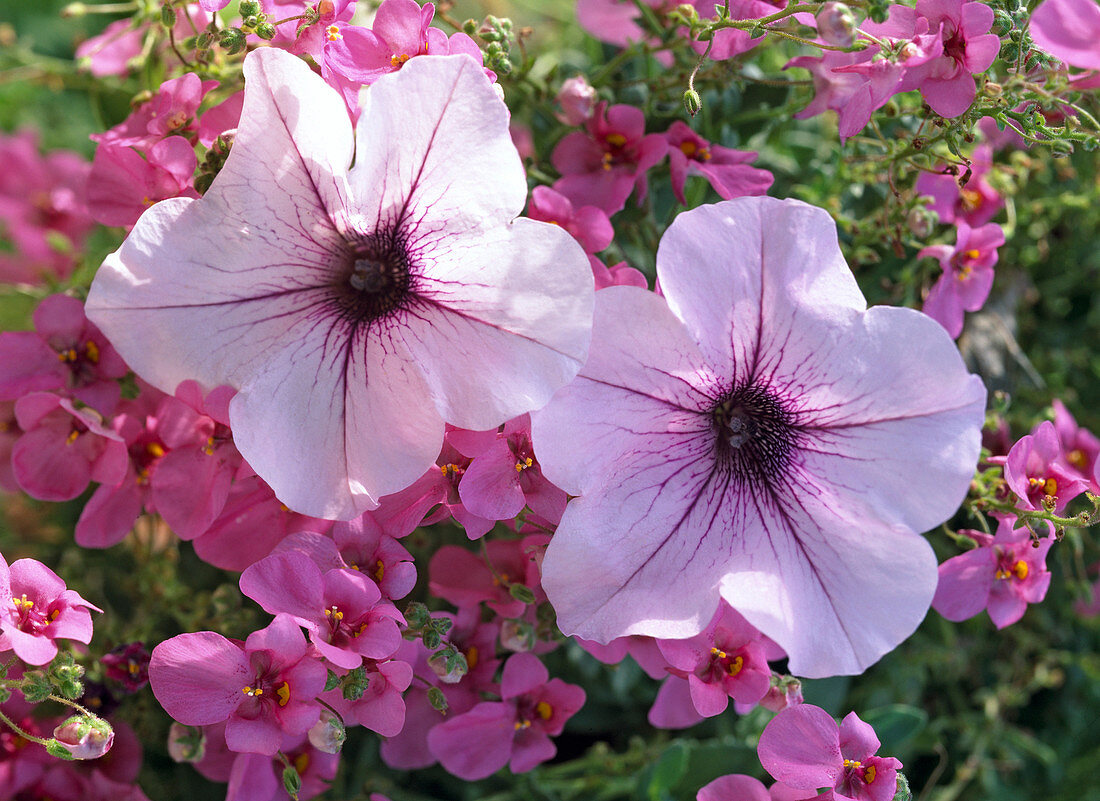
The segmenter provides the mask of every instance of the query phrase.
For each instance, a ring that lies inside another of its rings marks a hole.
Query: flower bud
[[[171,6],[166,4],[161,8],[160,15],[161,24],[166,28],[173,28],[176,22],[176,12]]]
[[[803,703],[801,683],[798,679],[790,676],[773,673],[769,690],[759,703],[764,708],[777,713],[790,706],[794,706]]]
[[[282,779],[283,787],[287,794],[293,798],[297,798],[301,788],[301,778],[296,769],[292,766],[287,766],[282,773]]]
[[[56,742],[69,753],[73,759],[82,760],[99,758],[109,751],[113,743],[114,733],[110,725],[103,719],[93,715],[80,714],[73,716],[54,729],[53,736]]]
[[[246,47],[246,35],[238,28],[229,28],[222,31],[220,35],[219,44],[230,55],[238,53]]]
[[[501,646],[507,650],[518,653],[532,650],[536,642],[536,632],[532,625],[523,620],[510,619],[503,621],[501,626],[500,639]]]
[[[931,211],[925,207],[915,207],[908,212],[906,219],[907,226],[912,234],[919,239],[923,239],[930,235],[934,226],[938,220],[938,215]]]
[[[815,19],[820,37],[829,44],[841,47],[848,47],[853,44],[856,21],[849,7],[843,3],[831,0],[823,5]]]
[[[441,713],[446,714],[449,706],[445,696],[442,691],[437,687],[430,687],[427,691],[427,698],[432,707]]]
[[[457,684],[468,671],[468,665],[464,655],[454,650],[453,646],[433,654],[428,660],[428,665],[444,684]]]
[[[243,17],[256,16],[263,12],[259,3],[254,0],[243,0],[239,5],[238,13]]]
[[[260,38],[266,40],[270,40],[274,38],[277,32],[275,27],[269,23],[265,22],[256,26],[254,32]]]
[[[167,748],[169,756],[177,763],[195,763],[201,761],[205,755],[205,734],[201,728],[186,726],[174,721],[169,728]]]
[[[683,102],[685,109],[692,118],[698,113],[702,106],[701,97],[698,92],[692,89],[689,89],[684,92],[683,98]]]
[[[345,725],[334,713],[327,709],[323,709],[319,720],[308,732],[309,742],[316,748],[325,753],[336,754],[340,752],[347,737]]]
[[[561,110],[555,112],[554,116],[564,124],[572,126],[579,126],[592,117],[597,98],[596,90],[588,83],[584,76],[578,75],[565,81],[555,99]]]

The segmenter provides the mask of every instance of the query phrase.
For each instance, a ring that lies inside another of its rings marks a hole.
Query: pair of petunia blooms
[[[203,199],[170,199],[152,206],[97,273],[86,310],[139,376],[169,393],[184,379],[238,390],[229,408],[234,440],[245,458],[291,509],[319,517],[351,519],[414,481],[435,463],[446,424],[486,431],[528,411],[543,474],[573,496],[543,561],[543,583],[564,632],[603,642],[628,634],[682,639],[703,630],[722,597],[788,652],[791,672],[809,677],[860,672],[911,634],[928,609],[937,581],[936,559],[920,533],[946,520],[962,503],[978,456],[986,393],[938,323],[908,308],[868,307],[838,247],[835,225],[825,211],[791,200],[744,198],[684,211],[669,228],[656,254],[660,295],[634,286],[595,291],[583,248],[558,226],[519,217],[528,192],[524,169],[508,134],[508,111],[474,61],[464,56],[418,58],[369,87],[354,135],[342,100],[296,56],[262,48],[247,57],[244,109],[230,159]]]

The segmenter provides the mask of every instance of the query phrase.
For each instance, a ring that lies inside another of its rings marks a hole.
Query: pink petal
[[[451,718],[431,729],[428,735],[428,742],[432,755],[436,757],[447,771],[459,778],[469,781],[485,778],[506,765],[511,758],[514,733],[514,709],[510,703],[481,703],[468,712]]]
[[[838,726],[829,714],[817,706],[802,704],[782,710],[768,724],[761,735],[758,747],[758,754],[762,765],[775,779],[798,789],[816,789],[833,786],[837,777],[843,773]]]
[[[461,478],[459,492],[464,506],[472,513],[491,520],[507,520],[516,516],[525,505],[524,494],[519,484],[519,473],[516,469],[516,458],[505,439],[501,438],[496,440],[491,448],[474,459]]]
[[[752,777],[738,774],[733,774],[720,777],[703,786],[697,793],[696,801],[772,801],[768,791],[760,781]]]
[[[150,684],[158,701],[173,718],[187,725],[208,725],[226,720],[237,708],[244,697],[242,689],[253,680],[249,662],[242,648],[220,635],[209,631],[178,635],[154,647],[149,667]]]
[[[979,613],[986,607],[994,581],[996,562],[992,549],[980,547],[946,560],[939,568],[939,582],[932,603],[933,608],[948,620],[957,621],[965,620]]]

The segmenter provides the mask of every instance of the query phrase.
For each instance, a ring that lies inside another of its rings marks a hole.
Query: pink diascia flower
[[[978,377],[968,374],[951,340],[938,324],[914,310],[882,307],[869,309],[840,252],[832,219],[823,211],[795,201],[745,197],[682,213],[668,230],[657,253],[657,274],[665,298],[632,288],[608,288],[598,292],[592,352],[579,377],[532,418],[543,470],[549,479],[576,498],[570,503],[544,557],[542,582],[564,632],[603,642],[632,633],[673,640],[701,632],[722,598],[790,655],[790,672],[808,677],[860,672],[912,633],[927,611],[936,583],[936,560],[921,533],[948,518],[966,495],[979,452],[986,393]]]
[[[557,679],[550,679],[547,669],[538,658],[530,654],[517,654],[510,657],[503,668],[499,702],[483,702],[433,728],[427,736],[431,752],[449,772],[465,780],[483,779],[508,764],[513,773],[524,773],[554,756],[557,750],[550,738],[560,734],[566,721],[584,705],[585,697],[584,689]]]
[[[797,790],[779,781],[767,789],[759,780],[749,776],[740,774],[732,774],[717,778],[700,789],[696,797],[696,801],[810,801],[831,801],[835,796],[829,791],[819,797],[816,790]]]
[[[1010,489],[1018,496],[1020,509],[1043,509],[1046,497],[1052,498],[1055,511],[1062,511],[1070,501],[1089,488],[1090,482],[1075,466],[1068,464],[1055,425],[1049,421],[1044,421],[1014,444],[1004,460],[1004,478]]]
[[[31,665],[45,665],[57,655],[56,639],[63,638],[88,644],[92,636],[92,622],[89,610],[102,611],[82,598],[76,591],[67,589],[64,581],[44,565],[34,559],[19,559],[9,566],[0,553],[0,652],[12,650],[18,658]]]
[[[702,175],[723,199],[764,194],[773,182],[774,178],[767,170],[751,167],[748,163],[756,158],[757,153],[736,150],[713,144],[705,140],[680,121],[674,121],[665,135],[669,145],[670,172],[673,192],[682,205],[686,205],[684,190],[687,175]]]
[[[979,145],[973,153],[969,176],[965,176],[962,186],[953,174],[921,172],[915,186],[916,193],[932,197],[928,208],[939,216],[941,222],[948,223],[963,221],[976,228],[990,221],[1004,206],[1004,201],[984,177],[992,170],[992,150],[989,145]]]
[[[819,707],[803,704],[782,711],[768,723],[760,737],[758,752],[763,767],[776,779],[792,788],[803,790],[830,789],[825,795],[838,801],[892,801],[896,792],[898,770],[903,766],[896,758],[875,756],[880,743],[872,727],[851,711],[838,726],[831,716]]]
[[[1045,565],[1046,556],[1054,541],[1054,537],[1045,537],[1035,542],[1027,526],[1013,529],[1014,517],[1000,520],[995,536],[972,530],[961,531],[978,542],[978,547],[945,561],[939,568],[939,582],[932,606],[948,620],[959,621],[973,617],[986,608],[998,630],[1016,622],[1022,617],[1028,604],[1042,602],[1049,587],[1051,576]]]
[[[565,80],[555,98],[556,103],[560,109],[554,112],[554,117],[565,125],[576,126],[581,125],[591,118],[594,112],[597,100],[597,91],[591,86],[583,75],[578,75]]]
[[[1031,13],[1029,29],[1032,38],[1038,46],[1070,65],[1086,69],[1100,70],[1100,47],[1096,46],[1100,38],[1100,8],[1094,0],[1045,0]]]
[[[990,223],[973,229],[964,222],[959,221],[955,246],[937,245],[922,249],[918,254],[918,258],[933,257],[939,260],[943,273],[929,293],[921,310],[942,324],[953,338],[957,338],[963,329],[964,311],[978,311],[987,300],[994,278],[993,267],[998,259],[998,248],[1006,242],[1003,230],[998,224]]]
[[[508,133],[508,112],[478,67],[465,57],[420,58],[374,84],[365,103],[356,146],[342,100],[297,57],[266,47],[246,58],[245,107],[231,154],[211,188],[200,201],[181,199],[155,205],[100,270],[88,296],[88,311],[139,375],[168,392],[189,377],[208,387],[226,384],[239,390],[228,407],[234,442],[245,459],[289,507],[313,516],[350,519],[418,479],[434,461],[443,443],[444,421],[482,431],[539,406],[573,377],[586,357],[594,292],[583,250],[558,226],[515,218],[527,198],[524,172]]]
[[[993,63],[1000,49],[1000,37],[989,32],[994,20],[993,10],[983,3],[969,0],[917,0],[916,8],[900,5],[891,5],[889,18],[883,23],[865,22],[861,29],[876,37],[910,41],[914,49],[926,51],[904,60],[905,72],[898,91],[918,89],[932,110],[943,117],[954,118],[964,113],[975,100],[977,89],[974,75],[982,73]],[[933,48],[919,47],[928,37],[933,37]]]
[[[321,661],[309,653],[304,635],[289,615],[280,614],[264,629],[251,633],[243,644],[209,631],[181,634],[155,646],[149,667],[150,684],[157,699],[172,718],[191,727],[227,722],[224,736],[231,751],[275,755],[284,736],[304,734],[319,720],[321,706],[313,700],[324,688],[328,672]]]

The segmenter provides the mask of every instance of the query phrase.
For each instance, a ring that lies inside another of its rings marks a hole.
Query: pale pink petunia
[[[1035,43],[1040,47],[1070,65],[1086,69],[1100,70],[1100,6],[1093,0],[1045,0],[1031,14],[1029,31]]]
[[[374,84],[364,104],[356,145],[342,100],[297,58],[267,47],[245,59],[245,105],[232,153],[202,200],[177,199],[157,205],[144,215],[122,248],[104,262],[88,295],[89,312],[139,375],[168,391],[189,377],[208,387],[224,384],[239,390],[230,405],[230,420],[237,449],[284,503],[297,511],[321,517],[351,519],[417,479],[432,465],[442,445],[445,421],[474,430],[485,430],[541,405],[576,373],[586,356],[593,291],[582,249],[559,227],[515,218],[526,199],[525,175],[508,133],[508,112],[478,67],[465,57],[420,57]],[[417,113],[409,112],[409,96],[418,97]]]
[[[977,461],[986,392],[977,377],[968,374],[951,340],[939,325],[912,309],[868,308],[838,248],[834,223],[824,211],[793,201],[746,197],[682,213],[667,231],[656,256],[663,297],[625,287],[599,291],[592,352],[580,376],[532,419],[547,478],[576,498],[568,507],[543,561],[543,584],[563,631],[602,642],[631,633],[678,639],[701,632],[722,598],[789,654],[791,673],[810,677],[861,671],[912,633],[927,611],[936,583],[936,559],[921,533],[951,516],[965,496]]]

